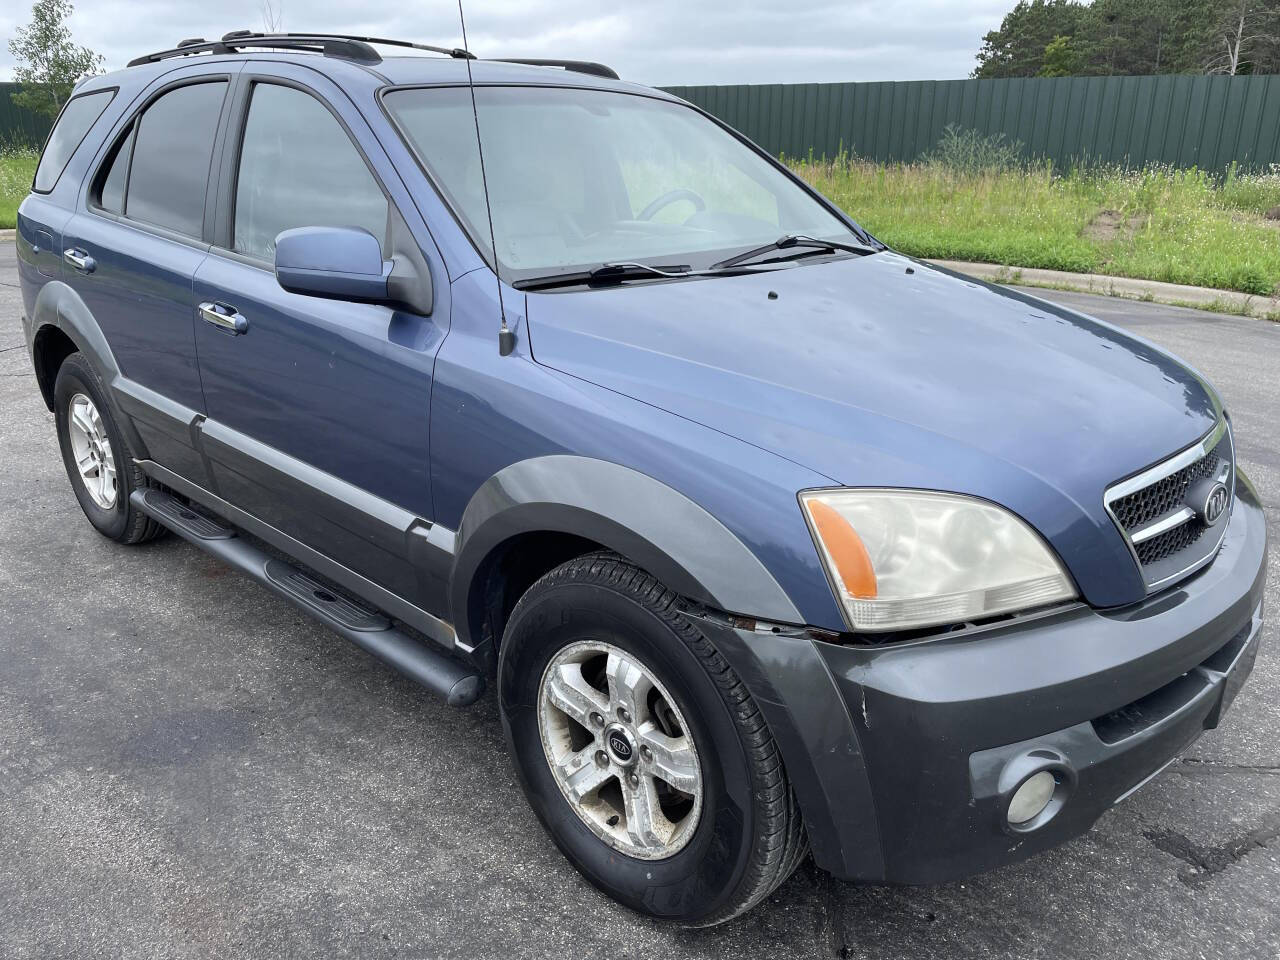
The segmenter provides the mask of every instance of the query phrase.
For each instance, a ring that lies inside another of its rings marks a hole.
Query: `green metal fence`
[[[7,146],[42,146],[51,126],[51,118],[19,108],[12,102],[11,95],[21,89],[17,83],[0,83],[0,148]]]
[[[1280,162],[1280,76],[1181,76],[1049,78],[777,85],[689,86],[664,88],[729,123],[775,155],[834,157],[841,149],[880,162],[910,161],[936,145],[948,123],[1022,142],[1026,155],[1066,164],[1081,161],[1138,166],[1159,162],[1220,172],[1233,161],[1253,169]]]
[[[841,149],[880,162],[911,161],[936,145],[948,123],[1021,142],[1028,157],[1051,158],[1064,166],[1079,161],[1138,166],[1159,162],[1220,172],[1233,162],[1255,169],[1280,162],[1280,76],[1161,76],[932,81],[858,83],[666,87],[736,127],[774,155],[834,157]],[[10,97],[18,85],[0,82],[0,144],[43,144],[51,120],[14,106]]]

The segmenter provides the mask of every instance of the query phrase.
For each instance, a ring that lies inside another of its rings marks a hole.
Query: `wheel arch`
[[[451,608],[458,636],[478,644],[485,640],[484,617],[494,607],[493,575],[522,548],[534,556],[515,585],[527,588],[539,575],[572,558],[594,550],[612,550],[648,572],[675,592],[713,608],[791,624],[803,622],[794,604],[749,547],[709,512],[678,491],[641,472],[611,462],[569,455],[552,455],[517,462],[501,470],[480,487],[466,508],[456,537],[450,591]]]
[[[119,373],[119,368],[102,329],[85,303],[72,287],[61,281],[49,281],[39,291],[32,312],[32,357],[40,390],[47,405],[52,411],[54,379],[63,360],[72,352],[81,352],[104,383],[109,384]]]
[[[58,371],[66,358],[72,354],[81,351],[79,346],[62,328],[47,322],[35,331],[32,342],[32,358],[38,387],[46,406],[50,411],[54,411],[54,387]]]
[[[104,385],[104,392],[114,420],[137,456],[147,456],[147,447],[132,421],[120,405],[116,389],[122,378],[121,371],[99,323],[78,293],[64,281],[49,281],[38,293],[31,316],[31,354],[38,385],[46,405],[52,410],[56,377],[61,365],[72,352],[80,353]]]

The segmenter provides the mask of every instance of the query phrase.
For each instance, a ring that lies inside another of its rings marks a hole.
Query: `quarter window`
[[[33,191],[45,193],[53,189],[76,149],[115,95],[113,89],[77,96],[66,103],[45,147],[33,181]]]
[[[227,84],[224,80],[186,85],[169,91],[151,104],[141,116],[134,144],[124,208],[127,217],[166,228],[190,237],[201,237],[213,144]],[[108,175],[108,181],[117,173],[113,168]]]
[[[273,259],[277,234],[285,230],[303,226],[352,226],[364,228],[385,243],[389,209],[387,199],[343,127],[320,101],[303,91],[275,84],[258,84],[253,90],[243,138],[237,178],[234,220],[234,250],[256,258]]]
[[[133,130],[132,125],[120,139],[108,163],[105,173],[100,174],[99,188],[94,199],[97,204],[107,211],[118,214],[123,214],[128,170],[133,144]]]

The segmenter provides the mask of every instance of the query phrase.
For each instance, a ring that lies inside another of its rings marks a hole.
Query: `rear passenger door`
[[[205,406],[196,361],[191,295],[195,270],[206,257],[211,165],[219,138],[232,75],[179,72],[149,89],[107,140],[89,181],[84,205],[63,231],[63,279],[78,292],[105,335],[124,379],[114,384],[118,401],[136,425],[153,460],[189,479],[203,481],[205,472],[192,440],[191,422]]]
[[[240,334],[213,320],[198,320],[196,335],[207,414],[201,435],[220,497],[405,598],[429,605],[409,558],[416,535],[424,535],[432,515],[429,461],[429,408],[434,359],[445,332],[438,320],[378,305],[289,294],[276,281],[273,266],[275,238],[282,230],[305,226],[356,226],[381,239],[384,258],[392,257],[391,237],[402,214],[369,163],[382,150],[344,92],[307,68],[255,62],[242,74],[230,133],[224,153],[219,238],[195,276],[195,308],[242,316]]]

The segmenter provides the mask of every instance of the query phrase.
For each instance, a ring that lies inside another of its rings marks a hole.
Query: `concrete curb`
[[[991,282],[1076,291],[1174,305],[1280,321],[1280,298],[1251,295],[1239,292],[1145,280],[1051,270],[943,260],[930,260],[936,265]]]
[[[16,229],[0,229],[0,242],[9,241],[14,241],[16,234]]]

